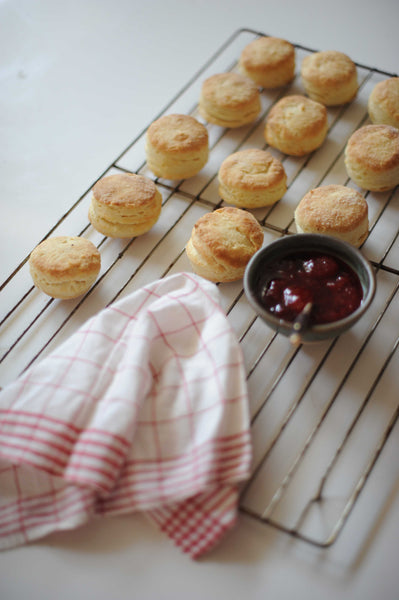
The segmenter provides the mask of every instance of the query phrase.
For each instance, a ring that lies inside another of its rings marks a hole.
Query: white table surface
[[[266,1],[90,0],[0,0],[0,182],[2,214],[0,244],[2,282],[70,206],[154,117],[232,33],[245,26],[315,49],[339,49],[350,55],[356,62],[397,74],[399,70],[399,5],[397,0],[337,0],[333,3],[291,0],[278,3]],[[193,600],[207,598],[251,599],[322,598],[393,600],[398,597],[399,473],[398,465],[399,431],[396,426],[339,539],[330,549],[320,550],[243,516],[235,529],[210,556],[195,563],[184,556],[140,515],[92,523],[78,530],[57,534],[30,546],[0,554],[0,599],[15,599],[158,599]],[[390,490],[382,499],[378,492],[381,482]],[[362,516],[367,513],[367,528]]]

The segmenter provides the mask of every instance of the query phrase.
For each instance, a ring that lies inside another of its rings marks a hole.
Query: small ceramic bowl
[[[329,236],[320,234],[290,234],[277,240],[262,248],[252,257],[247,266],[244,276],[244,291],[250,303],[260,317],[274,330],[287,336],[291,337],[294,332],[292,322],[281,319],[274,315],[265,308],[260,299],[261,290],[265,282],[265,270],[268,265],[286,256],[304,252],[317,253],[334,257],[344,262],[358,275],[362,289],[363,297],[359,307],[346,317],[327,323],[311,325],[301,333],[300,342],[314,342],[336,337],[346,331],[355,324],[365,312],[371,303],[375,293],[375,276],[372,266],[364,257],[360,251],[353,246]]]

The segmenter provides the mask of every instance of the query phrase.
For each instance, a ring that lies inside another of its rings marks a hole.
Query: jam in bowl
[[[373,268],[359,250],[348,244],[326,235],[314,234],[293,234],[277,240],[259,250],[248,263],[244,276],[244,289],[249,302],[266,323],[275,330],[289,336],[293,334],[296,325],[303,314],[307,313],[306,327],[301,333],[301,341],[316,341],[334,337],[344,332],[356,322],[370,305],[375,292],[375,278]]]

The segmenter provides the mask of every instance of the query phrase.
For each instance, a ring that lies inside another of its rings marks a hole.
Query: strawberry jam
[[[274,262],[266,267],[264,282],[260,290],[260,299],[266,309],[276,317],[288,321],[293,321],[304,308],[307,303],[313,303],[310,318],[310,324],[323,324],[333,322],[344,318],[352,313],[360,306],[363,296],[362,286],[358,277],[351,267],[336,257],[315,252],[289,255]]]

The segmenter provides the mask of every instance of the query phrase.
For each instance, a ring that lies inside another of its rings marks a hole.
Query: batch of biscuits
[[[262,227],[250,211],[256,208],[270,206],[282,199],[287,190],[287,176],[282,162],[265,149],[251,148],[235,152],[226,157],[218,171],[218,193],[226,206],[207,212],[195,224],[184,248],[194,273],[214,282],[229,282],[242,278],[249,259],[261,248],[264,238]],[[356,97],[358,89],[356,64],[341,51],[317,51],[305,57],[299,67],[305,94],[285,95],[273,105],[265,119],[264,132],[265,144],[289,156],[305,156],[320,147],[328,134],[327,107],[347,104]],[[295,77],[296,59],[295,47],[287,40],[266,36],[255,39],[243,49],[238,62],[239,72],[216,73],[203,81],[198,105],[199,113],[205,122],[227,128],[235,128],[255,122],[261,111],[260,91],[287,86]],[[345,165],[348,177],[362,190],[379,192],[392,189],[399,184],[399,77],[390,77],[375,85],[368,99],[368,112],[371,123],[360,127],[350,137],[345,148]],[[88,215],[89,221],[98,232],[112,238],[132,238],[146,233],[155,225],[162,211],[162,196],[153,180],[140,174],[121,173],[105,176],[94,185]],[[84,294],[95,282],[101,267],[101,254],[92,242],[80,236],[50,237],[37,246],[30,256],[29,267],[35,285],[51,297],[67,299]],[[208,131],[205,125],[191,115],[167,114],[154,121],[146,131],[146,164],[155,177],[180,180],[195,176],[206,165],[209,155]],[[333,236],[359,247],[367,237],[369,229],[368,206],[364,195],[351,186],[327,185],[309,190],[297,205],[294,216],[297,233],[320,233]]]

